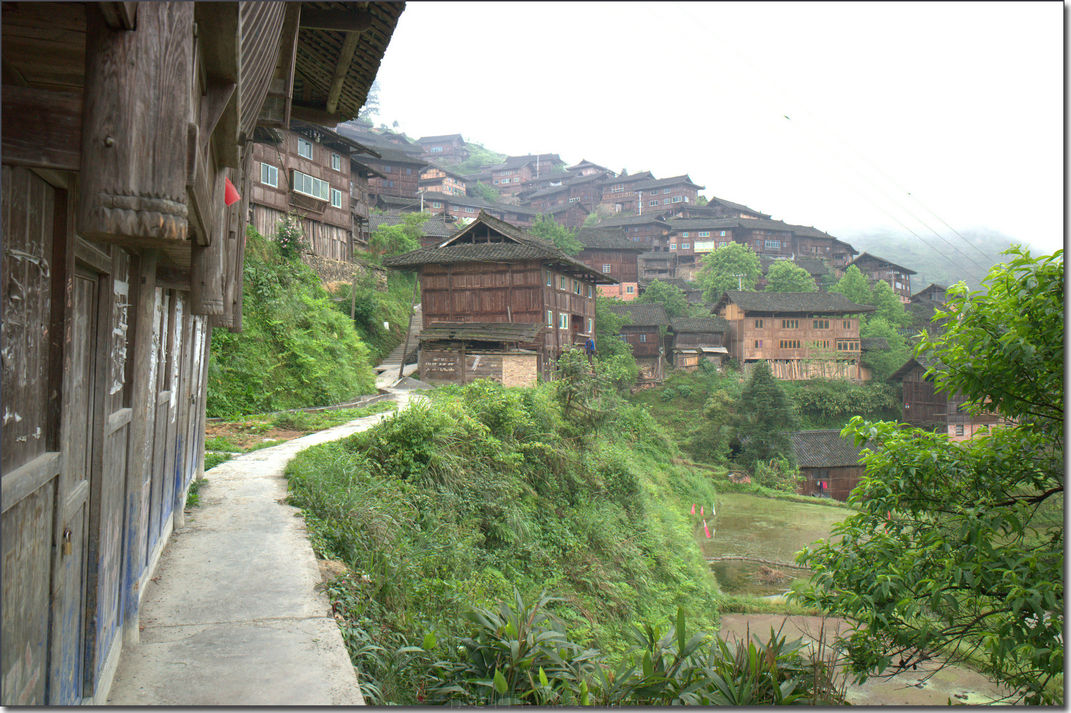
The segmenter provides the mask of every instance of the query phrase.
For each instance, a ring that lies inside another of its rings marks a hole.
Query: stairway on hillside
[[[415,360],[419,344],[419,337],[423,325],[421,304],[417,304],[414,308],[413,318],[407,341],[405,338],[374,370],[381,373],[393,371],[395,374],[400,369],[403,362],[403,351],[408,341],[405,363],[409,363]]]

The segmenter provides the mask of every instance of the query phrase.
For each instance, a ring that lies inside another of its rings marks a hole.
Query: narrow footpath
[[[346,437],[375,425],[390,413],[374,415],[229,460],[210,470],[200,493],[201,504],[186,516],[183,527],[174,531],[141,602],[139,642],[124,646],[108,698],[107,705],[169,705],[192,706],[239,705],[364,705],[357,680],[326,596],[317,589],[321,576],[299,511],[285,503],[287,483],[282,473],[288,461],[304,448]],[[410,378],[398,382],[397,364],[393,374],[381,373],[376,385],[387,390],[402,410],[414,395]]]

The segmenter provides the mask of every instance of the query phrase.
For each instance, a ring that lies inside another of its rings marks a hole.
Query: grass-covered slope
[[[362,683],[375,702],[413,703],[419,672],[406,669],[396,652],[405,645],[420,645],[429,631],[444,642],[467,631],[464,613],[472,606],[492,607],[497,601],[512,600],[514,587],[531,601],[543,590],[562,598],[550,609],[567,624],[574,639],[587,641],[614,656],[626,647],[625,629],[630,622],[666,620],[682,605],[693,627],[712,632],[717,624],[717,587],[693,536],[700,523],[688,513],[692,503],[713,502],[712,482],[694,471],[669,464],[677,451],[648,413],[624,402],[586,399],[584,388],[560,392],[561,382],[530,389],[505,388],[487,381],[436,391],[430,404],[417,404],[371,430],[303,452],[288,466],[292,502],[303,509],[315,550],[324,557],[344,561],[349,571],[330,587],[350,653],[362,671]]]
[[[213,331],[209,369],[207,412],[209,416],[235,417],[244,414],[336,403],[375,391],[368,350],[356,333],[352,320],[332,306],[318,276],[295,255],[286,255],[276,242],[248,229],[244,268],[243,331],[236,334],[223,329]]]

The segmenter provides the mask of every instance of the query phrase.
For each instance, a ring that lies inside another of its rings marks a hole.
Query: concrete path
[[[346,437],[370,427],[390,414],[379,414],[238,457],[209,470],[200,493],[201,504],[186,516],[184,526],[173,533],[141,601],[140,642],[124,645],[107,705],[301,705],[364,705],[357,680],[326,596],[315,588],[322,579],[298,509],[284,504],[288,487],[282,471],[289,460],[306,447]],[[414,394],[403,389],[389,389],[403,409]]]

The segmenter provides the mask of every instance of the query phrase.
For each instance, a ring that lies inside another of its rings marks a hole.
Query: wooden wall
[[[797,488],[798,493],[806,495],[816,495],[823,494],[839,501],[846,501],[850,493],[858,484],[865,474],[865,469],[862,465],[822,468],[801,468],[800,473],[805,479]],[[820,480],[827,484],[824,491],[819,489],[818,484]]]
[[[323,223],[306,216],[299,220],[306,247],[315,255],[341,261],[352,261],[354,250],[351,230]],[[251,225],[262,235],[272,238],[276,233],[279,223],[287,218],[287,213],[262,205],[253,204]]]
[[[2,633],[3,703],[9,705],[76,704],[97,694],[116,664],[125,622],[135,614],[153,552],[181,509],[187,487],[200,466],[203,449],[203,410],[209,333],[208,318],[191,314],[189,293],[158,280],[156,256],[78,239],[73,230],[73,196],[64,178],[4,164],[2,179],[5,249],[2,262],[3,346],[3,628]],[[139,457],[148,448],[152,459]]]

